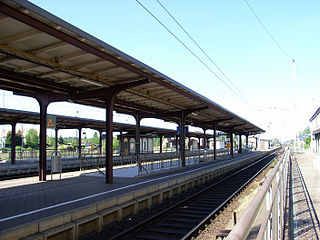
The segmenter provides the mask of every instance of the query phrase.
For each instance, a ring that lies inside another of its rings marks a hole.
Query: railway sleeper
[[[194,224],[182,225],[181,226],[181,222],[178,222],[178,221],[174,223],[170,222],[169,224],[168,222],[164,223],[158,223],[157,226],[158,227],[170,228],[177,229],[190,229],[188,228],[194,226]]]
[[[197,219],[191,218],[182,218],[174,216],[173,216],[169,217],[169,218],[167,222],[177,223],[181,223],[193,225],[199,222]]]
[[[221,195],[223,194],[218,195],[218,194],[214,196],[207,196],[209,195],[203,196],[202,195],[200,199],[199,197],[199,201],[205,201],[209,202],[212,201],[210,202],[214,201],[218,201],[222,199],[223,199],[224,196],[227,196],[225,194]]]
[[[136,237],[132,238],[127,238],[130,240],[134,239],[145,240],[172,240],[172,237],[164,236],[152,235],[148,234],[144,234],[140,233],[142,234],[137,234]]]
[[[200,205],[197,203],[192,203],[189,205],[187,205],[188,208],[200,211],[207,211],[207,210],[212,208],[212,204],[206,204]]]
[[[214,204],[215,204],[216,200],[217,201],[221,199],[211,199],[207,198],[209,199],[199,199],[196,203],[191,203],[190,206],[193,206],[191,205],[195,204],[200,207],[201,206],[210,206]]]
[[[151,234],[155,234],[159,233],[160,235],[164,234],[163,235],[182,236],[184,236],[184,234],[189,230],[186,228],[180,229],[174,228],[176,229],[161,228],[157,226],[153,226],[153,227],[148,228],[148,232]]]
[[[184,219],[186,218],[188,219],[192,219],[196,220],[196,219],[200,220],[204,218],[203,217],[196,215],[192,215],[180,212],[175,214],[174,215],[173,217]]]
[[[181,212],[186,214],[197,215],[204,216],[210,213],[211,211],[210,209],[206,209],[204,212],[204,210],[200,211],[195,209],[181,209],[180,213]]]

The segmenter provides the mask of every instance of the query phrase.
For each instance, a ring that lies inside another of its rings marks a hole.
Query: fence
[[[287,149],[273,170],[268,176],[254,198],[249,205],[250,205],[243,214],[236,225],[227,237],[227,240],[259,239],[263,239],[267,240],[272,239],[282,239],[284,224],[284,220],[286,197],[286,193],[288,181],[289,163],[290,150]]]
[[[21,150],[16,150],[16,160],[28,160],[39,159],[39,150],[35,149],[23,149]],[[72,158],[79,157],[79,152],[78,150],[70,149],[58,149],[61,154],[62,158],[66,158],[68,157]],[[81,152],[82,155],[95,155],[100,154],[100,153],[99,149],[95,149],[83,148]],[[0,160],[7,161],[11,160],[11,150],[0,153]],[[52,152],[56,151],[53,149],[47,149],[47,158],[49,159],[51,156]]]
[[[17,161],[24,160],[38,160],[39,158],[39,150],[33,149],[23,149],[21,150],[16,150],[16,159]],[[60,153],[62,158],[75,158],[79,157],[79,151],[74,149],[59,149],[59,153]],[[99,156],[104,156],[105,154],[105,150],[101,154],[99,149],[94,149],[84,148],[81,152],[81,156],[92,156],[90,157]],[[209,157],[213,155],[213,150],[195,150],[193,151],[186,151],[186,156],[189,156],[188,153],[197,152],[201,152],[200,156],[205,155],[205,157]],[[0,160],[6,161],[10,161],[11,157],[11,150],[0,153]],[[121,157],[118,153],[114,153],[114,157],[120,156],[123,161],[127,162],[128,159],[132,158],[132,155],[136,155],[134,153],[127,155],[121,155]],[[52,154],[55,150],[53,149],[47,149],[47,159],[50,159]],[[172,151],[167,151],[167,148],[162,154],[166,153],[173,154],[177,153],[175,149],[174,150],[170,149]],[[221,149],[217,150],[217,155],[221,155],[221,153],[224,153],[228,150],[224,149]],[[141,153],[147,155],[151,154],[156,154],[160,153],[159,151],[155,151],[152,153]],[[192,156],[195,154],[191,154]]]
[[[135,156],[138,167],[138,175],[160,171],[178,167],[182,165],[180,154],[176,152],[167,152],[169,153],[155,154],[140,154],[139,156]],[[191,151],[186,151],[185,155],[185,159],[186,165],[190,165],[209,160],[213,160],[214,152],[213,150],[207,151],[209,150],[195,150]],[[217,157],[228,154],[228,150],[224,149],[219,149],[221,150],[217,150]]]
[[[125,155],[113,154],[113,166],[126,165],[132,165],[132,167],[137,167],[137,174],[140,175],[178,167],[182,165],[180,154],[175,151],[174,152],[152,153],[146,153]],[[67,151],[58,152],[62,157],[62,170],[75,169],[80,169],[80,171],[88,169],[99,169],[105,167],[105,155],[101,154],[97,151],[83,151],[79,159],[79,154],[74,152],[70,153]],[[20,164],[12,165],[6,170],[0,172],[0,175],[11,175],[7,172],[13,173],[30,173],[37,172],[39,169],[37,155],[38,157],[38,151],[30,151],[24,152],[24,156],[33,157],[28,159],[32,161],[25,160],[23,165]],[[186,151],[185,157],[186,165],[190,165],[206,161],[210,161],[214,159],[214,151],[210,150],[195,150],[191,151]],[[222,159],[223,157],[228,155],[228,149],[220,149],[216,151],[217,158]],[[53,151],[48,150],[47,165],[47,170],[50,170],[51,164],[50,158]]]
[[[165,152],[163,153],[142,153],[138,155],[136,154],[116,156],[116,154],[113,158],[113,166],[124,165],[138,165],[138,175],[156,172],[169,169],[178,167],[182,165],[181,162],[180,154],[176,152]],[[104,167],[105,159],[103,155],[99,154],[82,154],[81,157],[80,166],[80,170],[84,169]],[[205,161],[213,160],[214,152],[205,150],[196,150],[192,151],[186,151],[186,165],[190,165]],[[217,157],[221,158],[220,157],[228,154],[228,150],[222,149],[217,150]]]

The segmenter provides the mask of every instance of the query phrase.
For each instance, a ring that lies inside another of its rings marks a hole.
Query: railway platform
[[[104,179],[97,174],[84,174],[80,176],[73,173],[63,173],[62,180],[57,180],[42,182],[38,182],[36,177],[24,178],[13,180],[0,181],[0,239],[19,239],[27,236],[31,239],[76,239],[80,236],[91,231],[100,231],[102,227],[112,222],[117,221],[124,217],[137,212],[183,191],[210,180],[234,169],[254,161],[260,157],[265,156],[269,152],[251,152],[249,153],[236,154],[234,158],[230,158],[201,163],[144,176],[130,177],[126,171],[115,170],[114,184],[105,184]]]
[[[304,154],[295,153],[295,161],[292,161],[292,196],[290,196],[292,203],[292,214],[289,228],[290,230],[289,235],[291,239],[319,239],[320,235],[320,227],[319,223],[320,209],[320,156],[309,153],[302,153]]]

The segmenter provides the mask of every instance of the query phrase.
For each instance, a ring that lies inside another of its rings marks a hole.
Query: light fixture
[[[104,84],[97,82],[93,80],[83,78],[79,78],[80,81],[92,84],[96,86],[103,87],[104,87]]]

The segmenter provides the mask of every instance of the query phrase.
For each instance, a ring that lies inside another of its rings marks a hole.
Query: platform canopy
[[[89,128],[95,130],[103,132],[105,131],[105,121],[93,119],[75,117],[59,115],[53,115],[49,115],[55,117],[56,121],[56,128],[60,130],[67,129]],[[9,109],[0,108],[0,124],[10,124],[14,123],[29,124],[39,124],[40,120],[39,113],[19,110]],[[160,136],[158,135],[167,136],[174,136],[177,134],[177,130],[162,128],[146,126],[141,126],[141,133],[146,134],[150,136]],[[134,124],[123,123],[113,122],[113,127],[114,131],[120,132],[135,133],[136,129],[136,125]],[[203,138],[203,133],[199,132],[189,132],[185,136],[189,137]]]
[[[236,132],[251,134],[256,134],[264,132],[262,129],[168,77],[85,32],[75,27],[27,1],[20,0],[4,1],[0,2],[0,89],[12,91],[16,94],[33,97],[50,96],[50,102],[61,101],[66,101],[98,107],[105,107],[105,96],[111,93],[108,89],[119,91],[114,100],[114,110],[120,113],[156,118],[179,123],[181,111],[187,114],[193,112],[186,119],[186,124],[191,124],[191,115],[194,126],[210,129],[217,122],[217,130],[227,131],[231,128]]]

